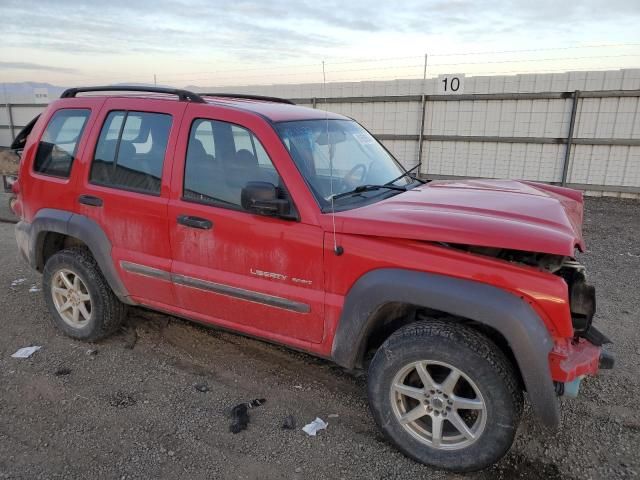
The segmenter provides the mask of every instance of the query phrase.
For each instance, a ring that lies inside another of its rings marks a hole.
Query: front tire
[[[509,449],[513,441],[522,410],[523,399],[517,376],[511,364],[498,347],[485,336],[471,328],[460,324],[436,320],[417,322],[402,328],[389,337],[377,351],[369,368],[368,396],[371,410],[378,425],[390,441],[408,456],[422,463],[449,470],[462,472],[482,469],[498,461]]]
[[[90,252],[83,248],[69,248],[56,253],[47,260],[43,274],[43,293],[54,325],[71,338],[92,342],[105,338],[117,330],[126,316],[126,307],[117,298],[109,286]]]

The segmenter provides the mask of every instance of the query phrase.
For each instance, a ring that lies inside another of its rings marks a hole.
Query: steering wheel
[[[338,185],[338,190],[341,192],[347,191],[353,189],[364,182],[367,172],[367,167],[364,163],[359,163],[354,166],[340,181]],[[360,169],[361,171],[359,178],[355,175]]]

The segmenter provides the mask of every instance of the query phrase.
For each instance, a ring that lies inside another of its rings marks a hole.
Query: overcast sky
[[[3,20],[0,56],[0,81],[44,81],[60,85],[112,82],[152,82],[155,73],[160,83],[182,86],[189,84],[212,85],[322,81],[321,62],[327,60],[327,80],[381,79],[422,75],[422,56],[429,52],[429,74],[449,72],[476,72],[635,67],[640,66],[640,0],[523,1],[489,0],[386,1],[356,0],[296,0],[230,1],[109,0],[97,2],[73,0],[0,0],[0,13]],[[499,52],[507,50],[538,50],[509,53],[439,56],[452,53]],[[610,44],[616,47],[567,48]]]

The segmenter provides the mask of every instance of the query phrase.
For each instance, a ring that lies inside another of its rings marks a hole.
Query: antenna
[[[326,108],[327,101],[326,86],[326,81],[325,60],[322,61],[323,85],[323,94],[325,106],[325,120],[326,126],[327,144],[329,156],[330,176],[330,195],[331,215],[333,232],[333,245],[334,253],[338,256],[342,255],[344,251],[342,247],[337,245],[334,201],[333,180],[333,150],[330,139],[329,130],[328,110]]]

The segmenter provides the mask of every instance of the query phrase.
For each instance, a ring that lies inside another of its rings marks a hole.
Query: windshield
[[[400,165],[382,146],[377,140],[355,121],[345,120],[322,120],[280,122],[275,126],[298,168],[310,186],[321,207],[329,205],[333,195],[336,203],[359,203],[381,193],[392,194],[399,192],[386,189],[377,189],[351,196],[343,196],[336,198],[339,194],[352,191],[364,185],[383,185],[393,181],[393,186],[408,186],[413,180],[407,176],[397,179],[406,172]]]

